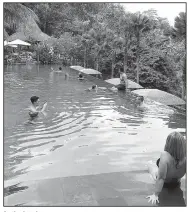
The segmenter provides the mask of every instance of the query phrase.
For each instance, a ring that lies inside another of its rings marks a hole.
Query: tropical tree
[[[145,31],[149,30],[149,19],[148,17],[144,15],[139,12],[140,13],[137,13],[133,14],[131,18],[132,18],[132,25],[134,32],[134,33],[136,40],[136,75],[137,83],[139,83],[139,73],[140,69],[139,64],[140,66],[139,62],[140,52],[140,40],[143,33]]]
[[[173,31],[173,35],[176,40],[180,42],[183,42],[184,46],[184,55],[182,57],[183,60],[182,65],[182,98],[186,97],[185,96],[186,88],[186,41],[185,43],[186,35],[186,14],[183,12],[181,12],[175,19],[174,27]]]

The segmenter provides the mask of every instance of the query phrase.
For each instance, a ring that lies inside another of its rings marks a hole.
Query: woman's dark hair
[[[59,66],[59,70],[62,70],[61,66],[60,68]]]
[[[166,145],[165,143],[164,151],[168,152],[175,160],[176,164],[176,169],[178,166],[179,162],[183,160],[186,156],[186,143],[184,137],[178,132],[173,132],[169,134],[166,140]]]
[[[32,104],[36,102],[38,102],[36,101],[40,98],[36,96],[32,96],[30,99]]]
[[[96,85],[94,85],[93,84],[92,89],[95,89],[96,87]]]

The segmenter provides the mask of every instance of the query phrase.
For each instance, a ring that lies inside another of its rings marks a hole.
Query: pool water
[[[149,159],[155,161],[160,157],[160,152],[163,150],[166,138],[169,134],[175,130],[180,132],[185,136],[186,119],[185,115],[179,114],[168,107],[157,103],[146,100],[148,107],[147,111],[140,111],[134,108],[134,98],[130,95],[121,97],[120,95],[109,90],[99,89],[98,92],[90,91],[84,91],[94,83],[88,80],[78,81],[76,73],[68,68],[63,68],[63,73],[52,73],[49,65],[44,66],[30,65],[10,65],[4,67],[4,185],[5,189],[18,184],[23,183],[29,187],[29,182],[40,180],[47,180],[57,178],[79,176],[96,176],[101,174],[118,173],[128,173],[135,182],[141,182],[146,184],[150,184],[145,165]],[[41,114],[32,124],[28,123],[29,116],[27,108],[30,104],[30,97],[34,95],[39,96],[41,103],[47,100],[48,104],[45,115]],[[15,195],[9,191],[9,193],[5,193],[7,205],[12,205],[8,198]],[[182,179],[182,189],[185,193],[185,178]],[[69,80],[65,80],[64,75],[67,71],[70,76]],[[13,204],[18,204],[16,201],[16,196]],[[53,66],[55,70],[59,66]]]

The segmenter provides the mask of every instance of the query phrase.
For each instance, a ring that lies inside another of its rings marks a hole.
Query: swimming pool
[[[143,195],[149,195],[151,192],[151,181],[146,171],[145,165],[148,160],[157,160],[164,147],[166,137],[171,132],[175,130],[182,132],[185,136],[186,116],[173,112],[167,107],[147,100],[148,110],[144,112],[134,109],[134,99],[130,96],[122,98],[118,95],[108,90],[99,89],[98,92],[87,92],[85,89],[92,86],[93,82],[87,81],[79,81],[75,72],[68,68],[63,68],[63,73],[51,73],[51,66],[23,65],[15,65],[4,67],[4,176],[5,198],[5,205],[48,205],[49,201],[31,201],[32,197],[28,197],[27,201],[19,196],[26,194],[28,189],[33,189],[34,182],[72,177],[89,176],[93,177],[123,172],[125,191],[131,184],[133,188],[137,184],[137,189],[134,193],[135,200],[132,202],[128,201],[130,206],[135,205],[148,205],[139,192],[144,190]],[[30,97],[34,95],[39,96],[42,103],[45,99],[48,103],[46,116],[40,116],[34,125],[26,123],[29,117],[26,109],[30,104]],[[69,72],[70,77],[69,81],[64,79],[64,72]],[[182,180],[182,189],[185,193],[185,179]],[[127,199],[129,197],[124,194],[123,198]],[[58,205],[52,201],[50,205]],[[117,181],[117,176],[111,180]],[[143,189],[141,185],[146,185]]]

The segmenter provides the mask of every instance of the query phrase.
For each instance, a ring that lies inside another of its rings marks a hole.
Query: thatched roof
[[[8,37],[7,41],[12,41],[18,39],[25,41],[44,41],[49,39],[51,37],[44,33],[43,33],[36,23],[37,22],[31,21],[28,22],[27,25],[24,23],[20,24],[19,28],[18,28],[17,32]]]

